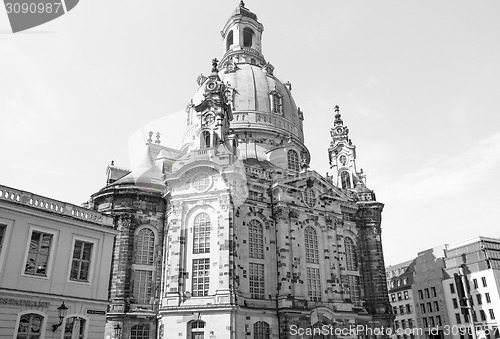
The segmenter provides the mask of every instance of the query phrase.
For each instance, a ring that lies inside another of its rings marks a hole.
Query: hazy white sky
[[[496,177],[500,168],[500,1],[339,1],[253,0],[245,2],[264,25],[263,54],[275,67],[275,75],[283,81],[291,81],[296,104],[304,111],[305,138],[312,155],[312,168],[322,174],[329,171],[327,155],[335,105],[339,105],[357,152],[357,164],[367,175],[368,185],[376,191],[378,200],[386,204],[383,215],[383,236],[386,264],[394,264],[413,258],[419,251],[445,243],[453,243],[479,235],[498,237],[499,184]],[[212,57],[222,58],[223,46],[219,32],[239,1],[175,1],[85,0],[63,17],[23,33],[11,34],[5,10],[0,9],[0,183],[79,205],[105,184],[105,169],[112,159],[121,167],[130,167],[129,154],[144,144],[148,130],[161,131],[163,144],[178,146],[184,125],[182,112],[197,88],[196,77],[210,72]]]

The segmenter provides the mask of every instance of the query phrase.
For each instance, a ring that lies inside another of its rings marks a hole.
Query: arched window
[[[317,264],[319,263],[318,246],[318,243],[316,231],[311,227],[309,225],[307,228],[306,226],[304,233],[305,245],[306,259],[306,263],[310,263]]]
[[[150,330],[148,324],[138,324],[140,325],[136,325],[131,328],[131,332],[130,339],[149,339]]]
[[[188,323],[188,338],[191,339],[204,339],[204,335],[205,323],[206,322],[199,320],[195,321],[192,321]]]
[[[210,230],[211,224],[209,215],[206,213],[201,213],[196,216],[194,220],[193,241],[193,253],[197,254],[198,253],[210,253]]]
[[[193,178],[192,182],[192,186],[194,190],[198,192],[202,192],[206,190],[210,186],[211,182],[211,178],[208,174],[204,173],[199,173]]]
[[[341,185],[343,189],[351,189],[350,175],[349,174],[347,171],[342,171],[341,174]]]
[[[296,171],[299,171],[300,169],[299,159],[298,154],[295,150],[288,150],[287,155],[288,165],[288,169]]]
[[[353,241],[350,237],[344,237],[344,244],[346,256],[346,268],[347,270],[351,270],[353,271],[358,269],[357,258],[356,247]]]
[[[260,259],[264,258],[264,253],[263,246],[264,248],[263,229],[263,224],[256,220],[252,220],[248,223],[249,235],[249,257],[252,258],[260,258]]]
[[[254,34],[253,30],[247,27],[245,27],[243,31],[243,46],[246,47],[252,47],[253,42],[252,42]]]
[[[139,230],[136,236],[135,260],[135,264],[148,265],[153,265],[154,261],[154,248],[155,236],[153,230],[147,228],[143,228]]]
[[[259,321],[253,324],[253,338],[256,339],[269,339],[270,337],[270,328],[268,323],[263,321]]]
[[[230,31],[228,34],[228,35],[226,39],[226,51],[228,51],[231,47],[231,46],[233,43],[233,31]]]
[[[203,148],[210,148],[211,143],[211,139],[210,132],[208,131],[203,131],[201,135],[201,143],[200,147]]]
[[[84,335],[86,320],[80,317],[70,317],[66,319],[64,330],[64,339],[83,339]]]
[[[42,315],[34,313],[28,313],[20,316],[16,339],[35,339],[40,338],[41,334],[41,330],[43,323],[44,318]]]

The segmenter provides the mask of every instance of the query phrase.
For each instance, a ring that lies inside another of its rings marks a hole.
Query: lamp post
[[[52,331],[55,332],[62,324],[65,316],[66,316],[68,308],[66,306],[63,300],[63,303],[57,308],[58,312],[59,322],[60,323],[52,325]]]

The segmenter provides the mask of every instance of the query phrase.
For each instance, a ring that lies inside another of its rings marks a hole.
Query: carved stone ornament
[[[226,211],[228,209],[230,202],[229,196],[225,195],[221,196],[220,196],[218,200],[221,210]]]
[[[181,213],[182,209],[182,203],[178,201],[173,201],[171,204],[171,210],[174,215],[177,216]]]
[[[277,207],[274,212],[275,216],[279,219],[286,220],[289,218],[290,210],[289,208],[283,207],[279,206],[281,207]]]

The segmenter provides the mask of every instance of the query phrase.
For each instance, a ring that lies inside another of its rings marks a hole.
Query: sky
[[[497,212],[500,205],[500,187],[496,177],[500,169],[500,1],[494,0],[480,1],[347,1],[247,0],[246,7],[256,13],[264,27],[262,45],[264,57],[275,66],[275,74],[282,82],[291,81],[295,101],[304,113],[305,142],[312,155],[311,168],[324,175],[329,169],[327,152],[335,105],[339,105],[344,122],[357,149],[357,166],[367,174],[367,183],[384,205],[382,231],[386,266],[414,258],[418,252],[443,244],[452,244],[478,236],[499,237]],[[105,185],[105,168],[113,159],[118,167],[130,168],[146,141],[148,131],[160,132],[163,146],[179,147],[184,125],[184,110],[197,88],[196,77],[211,72],[211,59],[223,57],[223,45],[220,31],[239,1],[176,1],[84,0],[65,15],[44,25],[16,34],[11,33],[6,11],[0,7],[0,184],[80,205]]]

